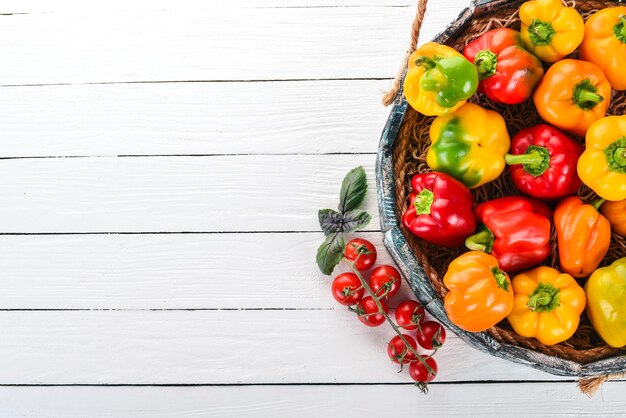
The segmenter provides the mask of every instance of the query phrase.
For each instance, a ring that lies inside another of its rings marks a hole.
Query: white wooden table
[[[388,328],[368,329],[332,300],[328,279],[318,272],[313,255],[322,238],[316,219],[317,208],[336,206],[340,179],[351,168],[363,164],[369,176],[370,192],[365,206],[375,217],[364,236],[373,241],[387,262],[378,227],[373,169],[378,138],[389,111],[378,103],[406,48],[415,8],[414,0],[217,0],[209,2],[175,0],[86,2],[0,1],[0,139],[0,283],[0,416],[127,416],[131,417],[210,416],[398,416],[506,416],[624,415],[626,382],[608,383],[592,400],[578,393],[575,383],[488,356],[469,347],[452,335],[438,355],[440,373],[428,396],[422,396],[385,356],[385,343],[392,335]],[[466,0],[431,0],[422,39],[431,38],[465,6]]]

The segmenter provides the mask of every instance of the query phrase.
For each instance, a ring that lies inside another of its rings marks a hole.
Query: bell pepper
[[[594,206],[583,203],[581,199],[575,196],[571,196],[559,202],[554,213],[554,221],[557,237],[560,266],[563,271],[577,278],[589,276],[598,266],[606,254],[610,246],[611,232],[610,225],[607,219],[599,213]]]
[[[551,267],[541,266],[532,270],[519,274],[513,278],[512,283],[515,297],[512,311],[507,318],[514,331],[521,336],[529,338],[533,337],[545,345],[553,345],[566,340],[574,334],[580,322],[580,316],[585,309],[586,301],[585,292],[571,275],[559,271]]]
[[[541,61],[524,48],[519,32],[509,28],[498,28],[487,32],[468,44],[463,51],[464,56],[476,66],[479,78],[479,90],[484,92],[488,97],[496,102],[511,104],[521,103],[530,96],[535,86],[540,80],[544,73]]]
[[[609,345],[616,348],[620,348],[626,346],[626,257],[617,260],[609,266],[595,270],[585,284],[585,288],[587,299],[587,314],[593,327],[603,340]]]
[[[586,148],[579,160],[577,170],[582,181],[601,197],[607,200],[616,201],[626,199],[626,115],[604,117],[591,126],[586,137]]]
[[[497,199],[479,204],[474,210],[477,218],[482,224],[481,230],[466,239],[466,246],[471,250],[482,251],[489,253],[497,259],[501,268],[508,272],[518,271],[530,267],[543,261],[551,253],[550,242],[550,210],[545,204],[520,196],[508,196],[503,198]]]
[[[492,327],[505,318],[510,313],[513,306],[513,292],[509,276],[500,269],[496,258],[483,252],[471,251],[459,256],[451,262],[443,279],[444,286],[449,290],[444,299],[444,306],[448,317],[452,323],[469,332],[480,332]]]
[[[581,15],[572,7],[565,7],[560,0],[532,0],[522,4],[519,11],[519,15],[521,22],[521,36],[527,49],[543,61],[550,63],[556,62],[572,52],[580,45],[584,35],[584,24]]]
[[[510,170],[511,177],[516,188],[523,193],[543,200],[556,200],[566,196],[575,194],[582,184],[576,170],[578,159],[583,151],[583,146],[562,132],[548,125],[540,124],[520,131],[513,137],[510,153],[505,155],[505,160],[507,164],[511,165]]]
[[[591,124],[605,115],[610,103],[611,86],[600,68],[593,63],[570,59],[565,59],[554,64],[550,67],[535,91],[533,98],[538,112],[545,121],[572,134],[583,137]]]
[[[473,211],[473,198],[468,188],[456,179],[444,173],[430,172],[415,175],[412,179],[412,192],[409,198],[410,205],[403,215],[402,220],[404,227],[417,236],[432,243],[448,247],[454,247],[463,244],[464,240],[474,231],[476,223]]]
[[[610,224],[612,232],[624,237],[626,237],[626,199],[619,201],[606,201],[601,203],[600,210],[601,214],[606,217]]]
[[[626,6],[603,8],[588,18],[585,24],[585,34],[579,50],[579,55],[582,60],[593,62],[603,70],[613,89],[622,90],[626,89],[626,49]]]
[[[417,111],[427,116],[443,115],[453,112],[461,106],[476,92],[478,84],[478,76],[475,67],[457,51],[447,46],[431,42],[425,44],[412,53],[409,59],[409,65],[404,84],[404,92],[407,102]]]
[[[430,135],[431,145],[427,153],[427,162],[432,170],[446,173],[461,181],[470,188],[476,188],[497,178],[502,172],[505,166],[504,155],[508,150],[510,145],[510,140],[504,120],[501,115],[494,111],[484,109],[474,103],[467,103],[451,114],[435,118],[430,128]]]

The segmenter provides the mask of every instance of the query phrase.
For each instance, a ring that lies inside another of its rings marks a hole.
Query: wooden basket
[[[403,69],[395,83],[395,90],[388,97],[393,104],[389,118],[382,134],[377,159],[377,182],[381,227],[385,234],[385,244],[404,274],[421,303],[438,319],[469,344],[490,354],[558,375],[580,377],[582,383],[593,386],[626,371],[626,351],[610,347],[597,336],[584,313],[577,333],[565,342],[548,347],[533,338],[522,338],[513,331],[506,320],[483,333],[468,333],[448,322],[442,301],[446,291],[441,281],[448,265],[463,249],[448,249],[422,241],[404,229],[400,220],[408,204],[407,198],[410,191],[410,180],[413,174],[430,171],[424,159],[430,143],[428,133],[433,117],[425,117],[408,106],[400,88],[406,68],[403,64]],[[434,40],[462,51],[466,44],[488,30],[504,26],[519,30],[518,9],[523,0],[480,0],[473,3]],[[531,99],[515,106],[496,104],[480,94],[469,100],[486,108],[498,111],[505,119],[511,137],[521,129],[541,122]],[[497,180],[472,191],[477,202],[517,193],[506,170]],[[618,5],[617,1],[605,0],[577,1],[567,2],[576,7],[584,18],[602,8]],[[626,255],[626,240],[613,233],[610,250],[602,265],[606,265]],[[418,5],[418,12],[413,28],[411,47],[406,56],[415,49],[427,1],[421,0]],[[626,107],[626,93],[613,91],[609,114],[624,114]],[[553,255],[544,263],[558,268],[555,234],[553,229]],[[578,193],[586,201],[592,200],[595,196],[592,191],[583,186]]]

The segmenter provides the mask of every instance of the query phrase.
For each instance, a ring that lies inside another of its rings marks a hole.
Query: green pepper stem
[[[545,45],[550,45],[553,37],[555,35],[555,31],[551,23],[542,21],[535,18],[529,27],[528,26],[529,37],[534,46]]]
[[[416,59],[416,60],[415,64],[418,66],[422,66],[426,69],[424,70],[429,70],[435,67],[437,62],[436,61],[436,60],[431,57],[425,56],[421,56]]]
[[[622,174],[626,174],[626,136],[623,136],[607,146],[603,151],[605,155],[609,170],[615,172]]]
[[[483,229],[479,232],[468,237],[465,241],[465,246],[469,249],[475,251],[479,251],[487,253],[491,253],[495,237],[491,231],[485,226],[483,226]]]
[[[574,104],[578,107],[584,110],[589,110],[596,106],[596,105],[604,100],[603,96],[597,93],[596,94],[597,89],[591,82],[589,79],[585,79],[574,86],[572,99]]]
[[[415,198],[413,204],[418,215],[427,214],[431,214],[431,207],[434,201],[434,196],[433,192],[427,189],[423,189]]]
[[[615,24],[613,28],[613,32],[614,34],[618,39],[621,43],[626,43],[626,16],[622,14],[619,18],[618,23]]]
[[[606,200],[607,199],[600,198],[591,203],[592,206],[597,210],[599,210],[601,206]]]
[[[560,289],[555,287],[549,283],[544,283],[540,282],[534,291],[529,295],[529,299],[527,305],[532,311],[539,312],[550,312],[560,305]]]
[[[509,284],[506,273],[497,267],[493,267],[491,270],[494,277],[497,283],[500,288],[506,291],[508,291]]]
[[[525,171],[536,177],[542,175],[550,166],[550,155],[548,149],[540,146],[530,145],[526,150],[526,154],[519,154],[515,155],[511,154],[506,154],[504,157],[505,161],[508,165],[523,164]]]
[[[497,55],[490,50],[486,49],[487,50],[482,50],[477,53],[474,58],[474,64],[477,70],[480,80],[483,80],[495,74],[498,60]]]

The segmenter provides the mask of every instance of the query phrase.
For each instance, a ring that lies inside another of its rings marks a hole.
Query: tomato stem
[[[425,366],[429,374],[435,375],[436,374],[424,359],[423,356],[418,353],[407,340],[402,333],[400,329],[393,321],[384,310],[380,301],[380,297],[376,296],[372,289],[366,282],[360,272],[356,269],[355,264],[359,256],[352,262],[345,258],[344,260],[358,277],[367,293],[372,297],[378,308],[379,312],[386,320],[404,343],[408,350],[409,350],[416,356],[417,360]]]

